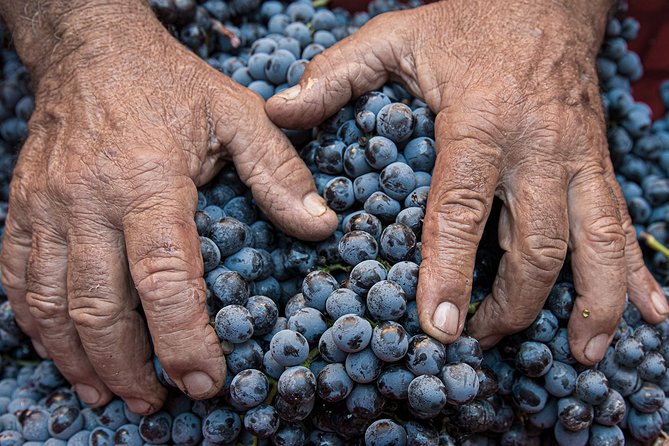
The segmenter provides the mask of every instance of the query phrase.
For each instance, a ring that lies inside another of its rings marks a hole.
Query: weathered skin
[[[452,342],[464,328],[471,290],[476,249],[495,196],[504,202],[499,228],[499,241],[505,252],[492,293],[482,304],[467,328],[487,348],[497,343],[502,336],[522,330],[535,319],[557,277],[569,247],[578,297],[569,326],[571,350],[578,361],[590,365],[602,358],[624,308],[626,291],[648,322],[659,323],[669,312],[665,297],[643,263],[642,256],[608,154],[604,122],[594,61],[604,32],[610,1],[543,1],[523,2],[450,0],[412,10],[379,15],[353,35],[323,52],[308,65],[299,85],[268,100],[266,108],[271,118],[282,127],[311,127],[353,98],[390,80],[400,81],[415,95],[424,99],[437,116],[436,131],[438,155],[424,223],[422,257],[417,299],[422,329],[445,343]],[[585,308],[590,312],[588,319],[581,316]]]

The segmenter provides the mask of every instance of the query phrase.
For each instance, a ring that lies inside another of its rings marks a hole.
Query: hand
[[[261,209],[283,230],[295,236],[312,240],[325,238],[336,228],[337,217],[317,194],[312,177],[282,132],[266,117],[260,97],[230,80],[187,51],[162,28],[143,1],[126,1],[128,13],[107,15],[96,5],[73,12],[62,31],[60,45],[45,49],[43,63],[25,48],[23,54],[34,75],[37,108],[29,123],[29,137],[22,149],[11,186],[10,205],[1,260],[3,285],[22,329],[33,339],[37,352],[51,357],[87,405],[104,405],[115,393],[125,400],[134,412],[144,414],[159,410],[167,394],[154,375],[149,331],[156,355],[176,385],[193,398],[213,397],[222,387],[225,377],[225,362],[219,341],[207,317],[200,245],[193,218],[197,201],[196,187],[206,183],[228,159],[234,162],[242,180],[249,185]],[[147,324],[137,311],[141,304]]]
[[[569,325],[570,346],[575,359],[591,365],[603,357],[624,308],[626,291],[648,321],[655,324],[668,315],[669,307],[657,283],[646,269],[609,157],[594,61],[605,25],[608,1],[520,2],[451,0],[407,11],[380,15],[351,36],[317,56],[308,66],[299,85],[270,99],[265,107],[272,120],[282,127],[312,127],[359,94],[380,87],[389,80],[400,81],[436,113],[437,160],[424,223],[422,256],[418,293],[418,309],[423,330],[444,342],[452,342],[464,329],[471,290],[475,253],[495,195],[504,203],[499,224],[499,240],[504,253],[492,291],[471,320],[468,329],[488,349],[504,336],[524,329],[535,319],[556,279],[570,247],[577,298]],[[587,319],[581,315],[586,308],[590,313]]]

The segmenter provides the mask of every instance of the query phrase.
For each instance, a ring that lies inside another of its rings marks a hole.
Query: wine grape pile
[[[200,191],[195,221],[200,237],[210,318],[226,354],[228,377],[219,398],[194,402],[176,389],[156,358],[155,367],[162,384],[173,389],[163,410],[141,418],[118,399],[101,408],[89,409],[71,392],[51,361],[38,361],[15,323],[7,301],[0,305],[0,349],[3,353],[0,376],[0,445],[142,445],[146,444],[209,445],[434,445],[596,445],[648,444],[669,427],[669,320],[654,326],[644,323],[633,304],[628,303],[613,343],[603,360],[593,368],[579,365],[570,354],[566,328],[575,297],[570,268],[565,266],[541,313],[529,328],[483,353],[477,340],[465,334],[447,346],[421,332],[415,300],[421,254],[422,224],[435,161],[434,116],[426,105],[395,83],[362,95],[315,129],[287,132],[312,173],[319,192],[341,219],[337,232],[322,243],[307,243],[286,236],[265,219],[231,165]],[[310,59],[363,25],[372,15],[403,7],[392,0],[374,0],[367,12],[354,15],[303,1],[205,0],[151,0],[158,17],[173,34],[208,63],[265,98],[297,83]],[[637,232],[653,245],[669,243],[669,115],[653,121],[649,107],[632,99],[631,84],[644,74],[638,55],[626,49],[639,30],[633,18],[611,19],[597,64],[607,121],[611,156]],[[5,201],[13,160],[27,130],[26,122],[33,108],[26,72],[11,49],[4,49],[0,103],[0,199]],[[490,292],[500,255],[494,211],[476,255],[471,311]],[[643,243],[646,262],[660,283],[669,284],[669,258]],[[669,110],[669,81],[659,93]]]

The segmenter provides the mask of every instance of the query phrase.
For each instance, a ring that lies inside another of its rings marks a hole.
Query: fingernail
[[[303,200],[303,204],[306,210],[314,217],[319,217],[326,213],[328,208],[326,203],[324,199],[319,195],[315,192],[311,192],[305,196]]]
[[[81,400],[86,404],[90,406],[94,406],[99,402],[100,398],[100,393],[93,387],[88,385],[82,384],[78,384],[74,386],[75,393],[76,392]]]
[[[657,312],[664,316],[669,315],[669,306],[665,297],[661,293],[655,292],[651,294],[651,299],[655,308]]]
[[[296,85],[280,92],[277,96],[285,100],[290,101],[294,99],[300,94],[301,90],[301,86],[300,85]]]
[[[45,348],[39,341],[33,340],[32,343],[34,348],[36,352],[42,359],[46,359],[48,356],[48,354]]]
[[[147,401],[140,399],[130,398],[125,400],[128,407],[131,411],[139,415],[143,415],[148,414],[151,410],[151,404]]]
[[[186,389],[187,394],[192,397],[199,397],[208,395],[212,390],[214,386],[213,380],[204,372],[197,371],[187,374],[183,379],[183,383]]]
[[[592,338],[588,343],[584,351],[584,354],[587,359],[593,362],[597,362],[601,360],[604,356],[606,352],[609,342],[609,334],[602,333]]]
[[[433,317],[433,325],[440,330],[449,335],[456,335],[459,323],[459,310],[455,305],[449,302],[442,302],[437,308]]]

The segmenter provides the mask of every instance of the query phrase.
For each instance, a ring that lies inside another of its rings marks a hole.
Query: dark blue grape
[[[141,435],[138,426],[134,424],[125,424],[119,428],[114,432],[112,440],[114,445],[140,446],[144,444],[144,440]]]
[[[412,337],[409,343],[407,351],[406,361],[408,369],[417,375],[427,374],[436,375],[440,373],[446,362],[446,351],[443,345],[438,341],[425,335],[420,334]]]
[[[590,430],[589,444],[592,446],[623,446],[625,443],[625,438],[621,429],[617,426],[607,426],[593,425]]]
[[[546,390],[535,381],[530,378],[521,375],[512,386],[513,400],[520,409],[528,413],[535,413],[540,411],[545,407],[548,397]]]
[[[235,343],[241,343],[246,341],[252,337],[254,333],[254,323],[252,315],[245,307],[238,305],[230,305],[221,309],[216,315],[215,324],[216,333],[220,339]]]
[[[79,409],[71,406],[60,406],[51,412],[48,423],[48,430],[51,435],[52,436],[58,439],[67,440],[83,428],[84,420]]]
[[[406,303],[407,299],[401,287],[395,283],[387,280],[382,280],[371,287],[367,295],[367,310],[374,319],[387,321],[400,319],[404,314],[406,307]]]
[[[241,431],[241,422],[240,418],[236,413],[229,409],[216,409],[209,413],[203,421],[202,426],[202,433],[205,440],[215,444],[218,443],[228,443],[234,441]]]
[[[356,265],[366,260],[371,260],[375,259],[378,253],[378,245],[373,236],[363,231],[352,231],[343,235],[339,243],[339,253],[342,259],[347,263],[351,265]]]
[[[381,235],[379,245],[380,253],[383,258],[393,263],[409,260],[413,254],[416,244],[416,238],[414,232],[408,227],[400,223],[392,223],[386,227]]]
[[[352,232],[350,231],[360,230],[368,233],[378,240],[381,236],[382,232],[382,224],[379,219],[375,216],[362,211],[358,211],[349,215],[349,218],[345,218],[343,226],[344,232]]]
[[[638,412],[647,413],[652,413],[657,411],[663,405],[665,397],[665,392],[656,384],[647,382],[642,384],[642,386],[629,397],[629,401]]]
[[[634,409],[631,409],[627,418],[627,426],[632,436],[637,440],[644,442],[652,441],[658,437],[662,429],[662,418],[658,412],[650,413],[641,413]]]
[[[528,415],[528,420],[532,426],[541,429],[548,429],[554,426],[558,420],[557,407],[557,400],[551,398],[545,406],[541,411]]]
[[[361,297],[350,289],[340,288],[331,293],[326,302],[326,309],[331,318],[335,320],[347,314],[353,314],[363,317],[365,314],[365,302]]]
[[[298,423],[288,423],[282,422],[277,430],[270,438],[273,444],[277,446],[299,446],[304,444],[306,440],[307,432],[304,426]]]
[[[466,335],[462,335],[446,347],[446,358],[448,362],[463,362],[469,364],[472,368],[477,368],[481,365],[483,358],[483,354],[479,342],[474,338]]]
[[[386,446],[390,445],[403,446],[407,445],[407,433],[404,427],[389,419],[381,419],[374,422],[366,429],[364,437],[366,446]]]
[[[50,437],[49,430],[49,421],[50,415],[47,411],[38,409],[39,410],[28,410],[20,415],[19,420],[22,426],[22,435],[26,441],[45,441]]]
[[[382,371],[376,382],[378,390],[386,397],[397,400],[406,399],[408,396],[408,387],[415,377],[415,375],[405,368],[401,366],[390,366],[390,367]]]
[[[545,388],[550,394],[556,397],[564,397],[570,395],[576,386],[577,373],[571,365],[558,361],[554,361],[551,367],[544,376]]]
[[[244,426],[247,431],[261,439],[269,438],[271,436],[278,430],[280,422],[279,416],[277,410],[271,406],[266,404],[262,404],[247,411],[244,417]]]
[[[619,423],[625,415],[626,408],[624,398],[615,389],[610,389],[604,401],[594,408],[594,421],[600,425],[609,426],[613,426]]]
[[[573,397],[568,397],[558,400],[558,417],[563,427],[567,430],[574,432],[586,429],[591,425],[594,417],[594,411],[591,405]]]
[[[586,446],[589,439],[589,429],[584,429],[577,431],[572,431],[568,430],[560,423],[556,423],[554,429],[554,435],[556,441],[559,446]]]
[[[321,312],[313,308],[306,307],[299,310],[288,319],[288,329],[301,333],[306,339],[308,343],[313,345],[317,343],[319,338],[328,327],[325,318]]]
[[[548,307],[553,314],[558,318],[564,320],[569,320],[575,297],[575,292],[572,284],[568,283],[558,283],[552,289],[547,302]]]
[[[388,363],[398,361],[404,357],[408,349],[408,340],[405,329],[398,323],[390,321],[386,321],[374,328],[371,343],[371,348],[375,355],[383,361]]]
[[[365,158],[368,164],[374,168],[380,170],[393,163],[397,159],[398,153],[397,147],[393,141],[383,136],[374,136],[368,140],[365,150]],[[377,117],[377,132],[378,130],[378,119]]]
[[[408,400],[410,405],[417,410],[428,413],[434,413],[439,411],[446,405],[447,399],[446,388],[443,383],[438,377],[431,375],[420,375],[411,382],[408,389]]]
[[[364,202],[364,210],[368,213],[372,214],[379,218],[383,223],[389,223],[396,219],[401,210],[401,206],[399,202],[386,195],[385,193],[378,191],[371,194]]]
[[[553,339],[548,343],[550,349],[554,360],[562,362],[569,364],[573,364],[577,361],[573,357],[570,350],[568,336],[568,332],[566,328],[560,328]]]
[[[335,177],[326,184],[323,195],[329,207],[336,211],[343,211],[351,207],[355,202],[355,198],[353,184],[350,179],[343,177]]]
[[[415,122],[414,117],[410,108],[404,104],[400,103],[391,103],[380,109],[377,114],[377,123],[376,125],[378,134],[395,142],[399,142],[407,140],[411,135],[415,126]]]
[[[240,344],[234,344],[234,350],[226,355],[226,363],[228,368],[228,372],[234,375],[246,369],[253,368],[259,369],[262,364],[263,352],[258,343],[254,339],[250,339]]]
[[[383,364],[382,360],[378,358],[370,348],[366,348],[358,352],[349,353],[345,361],[346,372],[353,381],[364,384],[373,382],[377,379],[381,372]]]
[[[357,384],[346,399],[346,406],[350,413],[355,416],[369,419],[377,416],[382,413],[385,406],[385,401],[383,397],[378,391],[374,385],[370,384]]]
[[[404,206],[408,208],[409,207],[418,207],[425,208],[427,204],[427,199],[430,188],[429,186],[421,186],[412,191],[404,200]]]
[[[549,310],[543,309],[539,314],[533,323],[525,330],[525,334],[530,340],[540,342],[549,342],[556,335],[558,328],[558,318]]]
[[[576,381],[576,385],[574,391],[575,396],[587,403],[594,405],[600,404],[606,399],[609,390],[608,381],[605,375],[600,371],[588,369],[580,373]]]
[[[615,360],[621,365],[627,367],[636,367],[643,361],[644,355],[644,350],[643,345],[640,341],[633,337],[622,339],[615,344]]]
[[[235,253],[244,247],[250,247],[253,243],[253,234],[250,228],[244,223],[236,219],[227,217],[223,217],[211,225],[209,236],[219,248],[222,257],[227,257]]]
[[[443,382],[446,389],[446,393],[449,404],[464,404],[475,398],[479,389],[479,380],[475,370],[468,364],[460,362],[460,363],[447,364],[442,369],[440,377]]]
[[[194,446],[200,443],[202,439],[202,431],[201,427],[202,423],[200,418],[191,412],[183,412],[175,417],[172,424],[172,440],[176,444],[188,446]]]
[[[371,172],[359,176],[353,181],[354,194],[357,201],[363,203],[376,192],[380,191],[379,174],[375,172]]]
[[[309,352],[309,346],[305,337],[301,334],[292,330],[282,330],[275,334],[270,343],[270,350],[275,361],[284,366],[294,366],[300,364],[306,360]]]
[[[356,315],[345,315],[336,320],[332,327],[332,334],[334,342],[340,350],[348,353],[352,353],[360,351],[366,348],[370,343],[372,335],[372,328],[370,323],[366,320]]]

